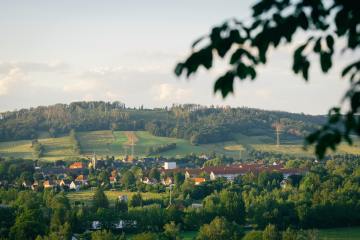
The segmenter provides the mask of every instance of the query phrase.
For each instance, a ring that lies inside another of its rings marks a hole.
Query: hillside
[[[214,143],[232,140],[236,140],[236,134],[243,134],[247,136],[261,136],[273,138],[274,133],[274,124],[281,123],[282,139],[291,141],[301,139],[310,132],[319,127],[326,119],[322,116],[316,116],[275,111],[267,111],[258,109],[244,108],[216,107],[212,106],[208,107],[193,104],[181,105],[175,105],[170,108],[148,109],[141,107],[137,109],[127,108],[124,104],[117,102],[76,102],[69,104],[58,104],[46,107],[40,107],[10,112],[0,113],[0,141],[20,140],[40,138],[43,134],[55,137],[67,134],[73,129],[80,132],[102,130],[125,131],[147,131],[156,136],[181,138],[190,140],[194,144]]]
[[[268,111],[243,107],[239,108],[204,106],[189,104],[155,109],[129,108],[119,102],[75,102],[70,104],[58,104],[45,107],[43,106],[15,111],[0,113],[0,154],[5,157],[40,158],[45,160],[70,159],[81,157],[95,153],[102,156],[111,156],[120,157],[131,153],[133,142],[135,156],[143,156],[160,154],[164,156],[174,157],[194,153],[207,153],[214,152],[236,157],[244,150],[244,146],[257,151],[263,151],[298,154],[310,154],[304,152],[301,147],[304,136],[315,130],[327,119],[323,116],[316,116],[276,111]],[[275,136],[275,126],[278,122],[281,127],[281,143],[289,145],[285,148],[274,148]],[[38,147],[42,152],[34,153],[33,143],[39,143]],[[342,152],[358,153],[354,148],[349,148]],[[71,136],[70,131],[76,132],[76,136]],[[175,144],[170,149],[168,144]],[[156,149],[155,152],[148,149]]]
[[[73,160],[77,158],[89,156],[95,153],[100,157],[113,156],[116,158],[122,158],[127,154],[131,154],[132,150],[131,144],[129,144],[129,132],[138,139],[134,144],[134,155],[138,157],[153,156],[153,154],[149,154],[149,148],[161,146],[171,143],[175,143],[177,148],[161,152],[157,154],[166,157],[182,157],[191,153],[200,154],[204,153],[208,154],[212,153],[221,154],[237,159],[249,149],[252,149],[261,152],[288,154],[298,156],[312,156],[313,150],[304,151],[302,147],[301,141],[285,142],[278,148],[274,143],[274,138],[261,136],[256,137],[237,134],[235,140],[216,143],[192,145],[189,140],[167,137],[161,137],[155,136],[146,131],[117,131],[103,130],[99,131],[86,131],[77,133],[79,143],[81,147],[81,154],[74,151],[71,140],[69,136],[61,136],[56,138],[52,138],[44,134],[37,140],[44,148],[43,154],[39,159],[48,161],[63,160]],[[14,141],[0,142],[0,156],[30,159],[38,159],[34,156],[31,144],[31,140],[20,140]],[[352,154],[360,154],[360,146],[357,142],[354,146],[341,145],[338,150],[338,153],[343,154],[347,153]]]

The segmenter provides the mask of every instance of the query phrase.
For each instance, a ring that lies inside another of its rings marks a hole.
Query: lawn
[[[88,190],[89,191],[70,192],[66,195],[72,203],[76,201],[83,202],[86,204],[90,204],[92,200],[94,193],[94,191]],[[105,193],[111,203],[114,203],[118,196],[123,195],[127,195],[130,200],[131,196],[135,194],[135,192],[117,191],[105,191]],[[160,199],[166,195],[166,193],[153,193],[148,192],[144,193],[141,193],[144,200],[151,199]]]
[[[80,132],[78,133],[79,139],[80,144],[83,155],[89,155],[95,153],[100,156],[112,155],[115,156],[120,156],[124,155],[124,150],[123,145],[127,140],[126,136],[121,132],[117,132],[113,133],[112,131],[108,130],[102,131],[96,131]]]
[[[165,157],[182,157],[191,153],[200,154],[204,153],[207,154],[214,152],[218,154],[223,154],[231,157],[238,158],[245,148],[245,146],[251,146],[256,150],[268,152],[276,152],[297,155],[302,155],[313,156],[313,147],[304,152],[301,142],[285,143],[277,147],[273,142],[273,138],[266,136],[247,136],[240,134],[235,134],[235,140],[225,142],[210,144],[192,145],[188,140],[175,138],[154,136],[145,131],[115,131],[106,130],[102,131],[94,131],[78,132],[78,138],[80,143],[83,157],[95,153],[100,157],[113,156],[117,158],[121,158],[126,154],[131,154],[131,138],[134,138],[134,155],[137,157],[145,157],[149,148],[170,143],[176,143],[176,149],[167,151],[160,153]],[[48,133],[41,133],[39,140],[43,145],[45,149],[44,155],[41,160],[53,161],[61,159],[66,160],[80,157],[73,152],[69,136],[65,136],[56,138],[49,138]],[[19,140],[21,141],[0,142],[0,156],[9,157],[33,158],[30,140]],[[342,143],[338,148],[338,153],[343,153],[360,154],[360,141],[356,141],[352,147]]]
[[[54,138],[43,138],[39,139],[40,143],[44,146],[44,154],[41,160],[49,161],[53,161],[61,159],[67,159],[77,157],[77,155],[73,152],[69,136]],[[21,141],[1,142],[0,145],[0,155],[7,157],[16,157],[29,159],[33,159],[33,151],[31,147],[31,140],[19,140]]]
[[[303,145],[301,144],[285,144],[278,146],[274,144],[252,144],[251,146],[256,150],[260,151],[269,152],[276,152],[286,154],[300,155],[304,155],[308,156],[310,155],[314,155],[314,150],[313,146],[308,148],[308,150],[304,150]],[[355,142],[352,146],[348,146],[350,145],[344,143],[339,145],[339,146],[335,154],[360,154],[360,146],[359,142]],[[332,155],[335,152],[331,151],[328,151],[328,154]]]
[[[360,239],[360,227],[356,227],[358,228],[340,228],[324,229],[319,231],[320,239],[325,240],[356,240]]]
[[[164,152],[160,155],[167,157],[178,157],[187,155],[191,153],[201,154],[202,153],[209,153],[213,151],[217,152],[219,154],[227,154],[233,156],[238,156],[238,152],[230,151],[223,148],[228,145],[234,144],[234,142],[228,142],[213,144],[204,144],[195,146],[191,144],[188,140],[175,138],[165,137],[161,137],[155,136],[145,131],[136,131],[132,133],[135,133],[138,139],[134,147],[134,151],[136,156],[145,156],[149,147],[157,146],[170,143],[176,143],[177,147],[175,149]]]
[[[79,154],[74,153],[71,142],[70,141],[70,137],[68,136],[63,136],[65,137],[51,138],[47,138],[39,139],[40,143],[44,146],[44,155],[41,159],[43,160],[52,161],[63,159],[73,159],[80,156],[77,155]]]
[[[32,154],[31,141],[29,140],[18,140],[20,141],[0,142],[0,156],[8,157],[25,158],[30,158],[30,160],[33,156]]]
[[[321,240],[359,240],[360,238],[360,227],[356,227],[354,228],[339,228],[325,229],[319,230],[319,235]],[[181,232],[181,236],[182,236],[184,240],[191,240],[195,238],[198,232],[194,231],[183,231],[185,232]]]

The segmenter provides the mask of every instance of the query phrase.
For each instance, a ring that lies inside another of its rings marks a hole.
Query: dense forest
[[[169,107],[153,109],[135,108],[129,108],[119,102],[75,102],[68,104],[58,104],[46,107],[42,106],[34,108],[11,111],[0,113],[0,141],[27,139],[37,139],[40,132],[47,132],[53,137],[69,134],[71,130],[79,131],[102,130],[146,130],[155,135],[188,139],[194,144],[198,144],[231,140],[238,133],[250,136],[274,136],[274,123],[280,123],[282,127],[282,139],[299,139],[317,128],[325,121],[325,117],[276,111],[268,111],[243,107],[237,108],[212,106],[208,107],[194,104],[176,105]]]

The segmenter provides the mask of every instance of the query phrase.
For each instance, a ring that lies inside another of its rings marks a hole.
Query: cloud
[[[35,62],[0,62],[0,74],[5,73],[11,70],[11,69],[18,68],[27,73],[32,72],[59,72],[67,70],[69,67],[69,65],[63,62],[56,61],[54,62],[45,63]]]
[[[164,83],[162,84],[161,84],[157,87],[155,87],[155,91],[156,95],[155,95],[154,99],[158,101],[178,101],[190,98],[192,94],[192,90],[191,89],[187,89],[174,86],[173,84]]]
[[[67,84],[63,86],[63,91],[68,92],[85,92],[92,91],[98,89],[101,85],[98,81],[94,80],[78,80]]]
[[[259,90],[255,90],[255,96],[263,99],[270,99],[272,94],[272,92],[268,89],[257,89]]]
[[[14,88],[19,84],[26,79],[26,76],[24,72],[19,68],[15,67],[8,70],[8,72],[1,77],[0,78],[0,96],[2,95],[6,95]]]

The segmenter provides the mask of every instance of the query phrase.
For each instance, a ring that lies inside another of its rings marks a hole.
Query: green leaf
[[[320,60],[321,68],[324,73],[329,72],[327,71],[331,68],[332,64],[331,58],[331,54],[327,52],[321,52],[320,55]]]
[[[236,71],[236,75],[241,79],[245,79],[247,77],[248,69],[246,65],[240,62],[237,67]]]
[[[350,101],[351,103],[351,108],[353,112],[357,112],[358,107],[359,109],[360,103],[360,92],[355,92],[351,97]]]
[[[248,66],[248,72],[252,80],[254,80],[256,77],[256,72],[254,68],[250,66],[249,68]]]
[[[257,61],[255,57],[249,52],[246,50],[242,48],[238,48],[233,54],[230,59],[230,64],[233,64],[239,61],[243,55],[244,55],[255,64],[257,63]]]
[[[221,35],[220,37],[221,31],[219,27],[214,27],[216,28],[213,28],[210,35],[210,39],[213,44],[217,44],[217,42],[221,40]]]
[[[226,97],[228,94],[233,92],[233,87],[234,75],[232,72],[228,71],[227,73],[219,78],[218,79],[215,83],[214,88],[214,92],[221,91],[223,98],[227,98]]]
[[[226,39],[221,39],[221,41],[219,41],[215,48],[216,48],[217,51],[220,57],[223,58],[229,50],[231,47],[233,42],[228,38],[224,38]]]
[[[348,74],[351,69],[354,68],[358,71],[360,70],[360,61],[357,61],[353,63],[344,68],[342,72],[342,77],[343,77]]]
[[[193,48],[205,38],[203,35],[202,37],[201,37],[195,41],[193,43],[191,47]]]
[[[303,11],[299,14],[298,19],[299,23],[301,27],[303,30],[307,30],[309,26],[308,19],[305,13]]]
[[[315,43],[313,50],[315,53],[320,53],[321,51],[321,36],[320,39],[319,37]]]
[[[334,38],[330,35],[329,34],[326,38],[326,41],[327,45],[331,52],[333,52],[334,48],[333,49],[334,45]]]
[[[180,76],[182,73],[184,67],[183,63],[178,63],[175,68],[174,73],[175,71],[176,76]]]
[[[306,60],[305,60],[303,64],[302,73],[303,73],[303,77],[307,82],[308,78],[308,70],[309,72],[310,62]]]

